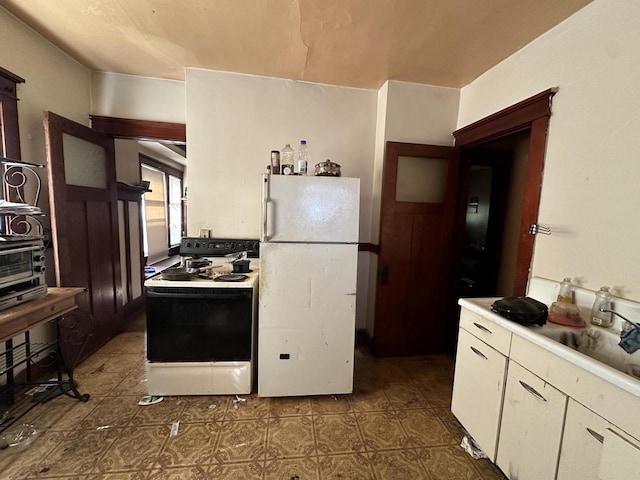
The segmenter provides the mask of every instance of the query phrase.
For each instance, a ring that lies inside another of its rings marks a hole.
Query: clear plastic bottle
[[[565,277],[563,281],[560,285],[559,291],[557,297],[557,301],[567,303],[573,304],[575,301],[574,291],[572,286],[570,277]]]
[[[294,169],[295,153],[293,149],[290,145],[291,144],[287,144],[281,151],[280,159],[281,165],[281,173],[285,175],[294,175]]]
[[[612,308],[612,298],[609,292],[610,288],[606,286],[602,286],[599,291],[596,292],[596,297],[591,312],[590,319],[591,323],[598,326],[607,328],[611,326],[613,322],[612,315],[610,312],[604,312],[600,311],[601,308],[611,310]]]
[[[299,175],[307,175],[308,163],[308,149],[307,145],[306,140],[301,140],[298,153],[298,171]]]

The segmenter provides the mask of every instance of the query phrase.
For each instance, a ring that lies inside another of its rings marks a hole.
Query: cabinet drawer
[[[511,342],[511,332],[491,321],[469,310],[462,307],[460,317],[460,326],[476,337],[480,339],[503,354],[508,356]]]

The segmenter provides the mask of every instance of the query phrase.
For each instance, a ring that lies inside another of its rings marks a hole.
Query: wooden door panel
[[[86,348],[82,354],[84,358],[121,330],[122,299],[117,208],[117,186],[115,174],[115,150],[112,138],[50,112],[46,112],[44,120],[48,167],[50,204],[51,208],[55,266],[57,286],[80,286],[86,289],[85,294],[78,297],[80,311],[74,316],[77,330],[90,334]],[[81,342],[71,341],[65,347],[74,355],[81,351]]]
[[[445,315],[444,308],[448,294],[448,269],[451,248],[448,244],[453,234],[458,167],[457,150],[449,147],[407,144],[388,142],[385,158],[383,178],[379,267],[374,338],[374,352],[380,356],[434,353],[446,349],[444,334]],[[445,184],[445,197],[443,203],[435,203],[396,201],[396,179],[399,156],[422,157],[426,160],[440,159],[447,162],[447,175],[442,180]]]
[[[111,223],[103,221],[111,216],[113,206],[109,203],[87,202],[87,235],[89,247],[89,258],[96,258],[96,262],[90,262],[90,278],[92,289],[94,308],[111,315],[117,315],[118,283],[115,277],[115,267],[109,256],[103,254],[112,247],[113,230]]]

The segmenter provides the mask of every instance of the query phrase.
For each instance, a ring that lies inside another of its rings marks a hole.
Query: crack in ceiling
[[[67,0],[60,2],[45,0],[0,0],[0,6],[6,9],[89,69],[117,73],[183,80],[186,66],[354,87],[378,89],[388,79],[452,87],[462,87],[593,0],[518,0],[216,0],[191,0],[187,3],[173,0]]]

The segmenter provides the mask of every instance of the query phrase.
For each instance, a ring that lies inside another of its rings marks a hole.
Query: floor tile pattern
[[[90,393],[91,399],[85,403],[63,396],[35,407],[5,434],[25,423],[35,425],[38,436],[26,447],[10,447],[0,452],[0,477],[4,480],[49,479],[109,480],[209,479],[234,480],[436,480],[461,479],[500,480],[506,478],[487,460],[473,460],[459,445],[464,431],[449,410],[453,373],[453,359],[448,356],[434,356],[376,359],[359,348],[356,353],[354,394],[350,395],[289,398],[258,398],[255,394],[244,396],[244,402],[237,402],[234,396],[167,397],[156,405],[138,406],[139,397],[147,393],[144,366],[144,317],[78,366],[76,376],[80,391]],[[177,434],[172,435],[173,426],[177,424]]]

